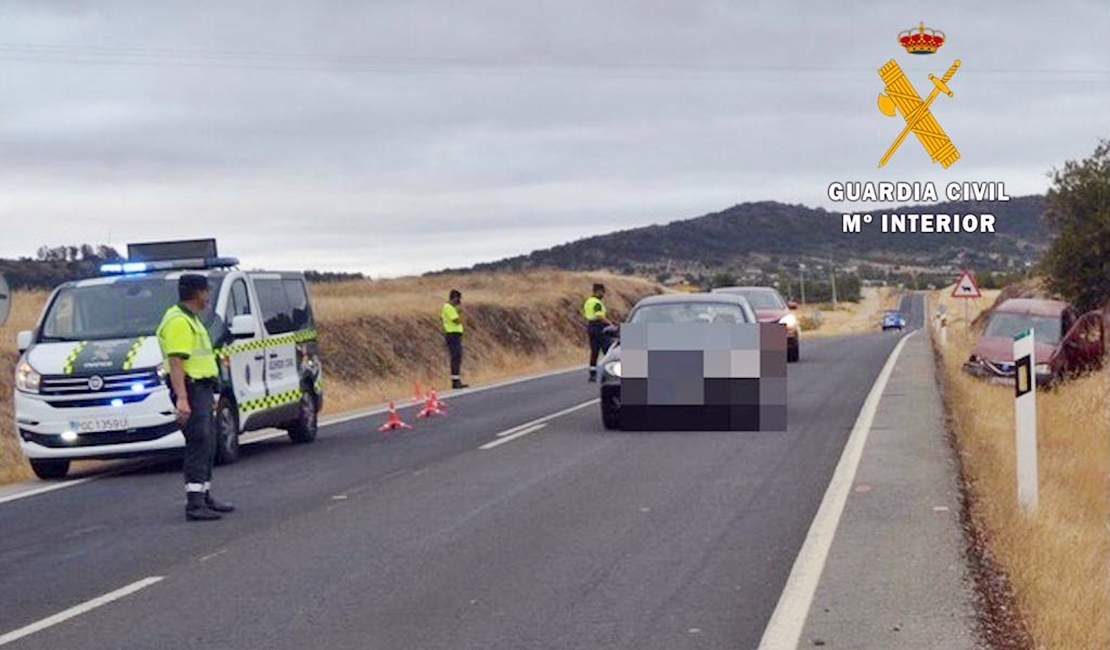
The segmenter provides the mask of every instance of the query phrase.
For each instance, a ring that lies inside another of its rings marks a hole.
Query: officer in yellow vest
[[[593,286],[593,294],[585,300],[583,307],[583,315],[586,321],[587,332],[589,336],[590,355],[589,360],[589,382],[596,382],[597,374],[597,362],[599,354],[607,347],[609,338],[605,332],[605,328],[611,326],[603,301],[605,294],[605,286],[596,282]]]
[[[444,304],[441,310],[441,317],[444,335],[449,354],[452,389],[460,389],[470,386],[461,382],[461,363],[463,354],[462,341],[464,328],[458,308],[461,302],[461,292],[453,289],[449,293],[448,301]]]
[[[216,500],[209,494],[216,449],[214,404],[218,383],[218,365],[209,334],[198,316],[208,306],[209,292],[207,277],[197,274],[185,274],[180,277],[178,284],[179,302],[166,311],[156,333],[167,365],[171,396],[175,406],[177,419],[185,438],[184,470],[187,496],[186,517],[189,521],[221,519],[220,512],[233,512],[234,506]]]

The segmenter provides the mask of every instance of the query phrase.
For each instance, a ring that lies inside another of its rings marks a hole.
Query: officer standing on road
[[[612,325],[606,314],[606,309],[603,301],[605,294],[605,286],[597,282],[593,286],[593,295],[587,298],[583,306],[583,315],[585,319],[589,341],[590,352],[589,359],[589,382],[596,382],[597,376],[597,362],[599,354],[606,347],[609,338],[604,329]]]
[[[218,366],[209,334],[198,316],[208,306],[209,292],[207,277],[197,274],[185,274],[180,277],[178,284],[179,302],[166,311],[156,333],[163,354],[167,361],[171,396],[176,409],[177,420],[185,437],[184,471],[187,497],[186,518],[191,521],[221,519],[220,512],[233,512],[234,506],[216,500],[209,494],[216,451],[214,404],[218,382]]]
[[[448,301],[442,306],[441,313],[443,329],[450,360],[450,369],[453,389],[465,388],[470,385],[461,383],[461,364],[463,352],[462,345],[462,339],[464,328],[458,308],[461,302],[461,293],[454,289],[449,292]]]

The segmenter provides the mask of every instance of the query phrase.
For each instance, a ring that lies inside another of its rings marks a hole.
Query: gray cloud
[[[25,2],[0,5],[0,219],[7,225],[0,256],[30,255],[38,245],[213,235],[250,265],[328,268],[394,274],[468,264],[621,228],[687,218],[745,201],[774,199],[841,210],[824,195],[829,182],[851,180],[1005,180],[1012,195],[1044,191],[1049,168],[1091,152],[1099,136],[1110,135],[1110,51],[1100,45],[1110,9],[1104,2],[1014,3],[931,3],[914,8],[861,2],[471,2],[420,1],[231,3]],[[942,171],[911,137],[881,171],[875,164],[902,126],[877,112],[878,67],[894,57],[923,96],[956,57],[963,64],[950,84],[955,95],[934,100],[934,112],[963,155],[957,165]],[[908,57],[895,43],[896,34],[921,20],[946,32],[949,43],[934,57]]]

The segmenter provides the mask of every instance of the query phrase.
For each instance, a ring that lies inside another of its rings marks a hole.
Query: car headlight
[[[793,329],[797,328],[798,321],[794,314],[787,314],[780,318],[778,322],[785,325],[788,329]]]
[[[1034,367],[1035,373],[1041,375],[1045,375],[1050,373],[1050,367],[1048,363],[1037,363]]]
[[[17,365],[16,372],[16,386],[18,390],[31,393],[38,393],[40,388],[41,380],[41,376],[28,362],[24,360]]]
[[[168,376],[168,372],[164,364],[157,365],[156,372],[159,381],[164,382]]]
[[[621,361],[612,361],[605,364],[604,367],[605,372],[616,377],[621,377]]]

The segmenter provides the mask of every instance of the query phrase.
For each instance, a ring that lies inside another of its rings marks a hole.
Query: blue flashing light
[[[119,398],[116,398],[110,401],[111,406],[116,407],[118,408],[123,406],[123,400]]]
[[[131,385],[131,391],[134,393],[141,393],[144,388],[144,384],[136,382]]]
[[[123,264],[111,263],[113,264],[104,264],[100,266],[101,273],[105,274],[122,273],[123,271]]]
[[[129,263],[122,264],[122,273],[139,273],[146,272],[148,268],[146,263],[138,262],[133,262]]]

